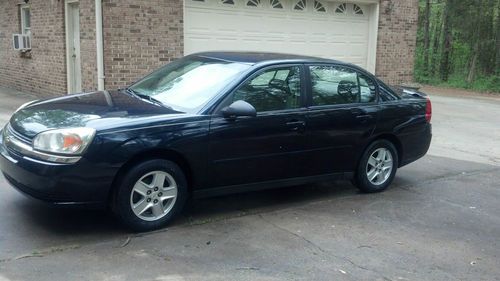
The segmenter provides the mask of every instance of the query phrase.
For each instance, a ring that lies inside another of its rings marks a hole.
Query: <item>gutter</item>
[[[96,45],[97,51],[96,49],[97,65],[97,88],[100,92],[104,90],[104,83],[105,79],[104,72],[103,49],[103,29],[102,24],[103,20],[102,13],[102,0],[95,0],[95,7],[96,29]]]

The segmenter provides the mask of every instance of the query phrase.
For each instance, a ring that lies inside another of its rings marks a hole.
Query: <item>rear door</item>
[[[304,70],[302,65],[292,65],[288,66],[275,66],[259,71],[240,86],[224,101],[224,105],[228,105],[237,100],[243,100],[254,106],[257,111],[257,117],[239,117],[235,119],[226,119],[216,112],[212,118],[210,126],[209,164],[212,186],[216,187],[269,181],[299,176],[296,171],[300,170],[293,164],[305,153],[306,147],[305,116],[307,111],[304,106],[303,91]]]
[[[308,87],[308,98],[309,110],[306,118],[308,135],[308,148],[310,152],[310,160],[307,166],[309,174],[326,174],[334,172],[346,172],[354,170],[361,150],[366,144],[376,125],[378,107],[376,101],[376,94],[377,90],[375,82],[368,76],[348,67],[340,65],[309,65],[307,69]]]

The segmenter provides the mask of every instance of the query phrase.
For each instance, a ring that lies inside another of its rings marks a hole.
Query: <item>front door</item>
[[[307,110],[303,107],[302,94],[302,83],[303,75],[302,66],[273,67],[260,71],[245,82],[226,99],[225,104],[229,104],[238,100],[243,100],[254,106],[257,111],[257,117],[240,117],[233,120],[225,118],[216,113],[211,120],[210,131],[209,168],[211,187],[217,187],[270,181],[299,176],[301,164],[296,162],[304,156],[306,143],[305,116]]]
[[[80,40],[80,17],[79,2],[76,0],[66,0],[66,26],[67,70],[68,93],[76,93],[81,92],[82,88],[81,75]]]

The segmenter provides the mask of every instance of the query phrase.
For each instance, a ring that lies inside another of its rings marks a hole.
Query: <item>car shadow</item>
[[[312,202],[330,200],[350,196],[363,196],[349,181],[333,181],[305,185],[289,186],[282,188],[242,193],[202,199],[192,199],[187,202],[185,209],[179,218],[168,227],[175,227],[198,224],[251,214],[276,211],[281,209],[300,206]],[[71,238],[85,237],[90,240],[111,238],[116,236],[132,234],[132,232],[121,224],[118,219],[110,211],[90,209],[78,207],[56,206],[49,205],[26,198],[18,198],[16,204],[20,211],[16,219],[18,224],[29,225],[30,231],[40,231],[52,235],[56,238],[73,237]],[[396,178],[392,188],[409,183],[406,179]]]
[[[345,196],[355,195],[359,191],[347,181],[332,181],[313,184],[291,186],[275,189],[242,193],[210,198],[195,200],[191,201],[176,224],[201,224],[210,221],[225,219],[239,216],[264,212],[270,212],[286,208],[302,205],[320,200],[328,200]]]
[[[192,225],[202,225],[209,222],[226,220],[237,217],[263,213],[297,209],[298,212],[309,205],[327,201],[331,205],[345,206],[346,202],[350,202],[357,206],[371,202],[386,202],[384,198],[389,198],[395,202],[405,202],[416,196],[416,192],[429,192],[420,188],[432,186],[420,183],[436,181],[451,176],[480,171],[489,171],[496,167],[488,165],[433,156],[427,156],[421,160],[400,169],[392,185],[386,192],[378,194],[361,194],[349,181],[339,181],[288,187],[279,189],[237,194],[191,201],[179,218],[166,228],[155,232],[155,235],[170,235],[172,228],[186,228],[187,232]],[[116,218],[105,211],[69,208],[55,208],[24,197],[8,186],[0,175],[0,197],[4,200],[0,207],[0,260],[10,259],[37,251],[55,247],[80,246],[108,241],[119,247],[134,234],[120,224]]]
[[[215,197],[190,201],[181,216],[165,229],[159,231],[168,235],[168,229],[203,224],[209,222],[229,219],[235,217],[276,211],[291,208],[299,208],[310,203],[331,200],[332,204],[337,204],[349,197],[371,196],[376,197],[397,193],[398,198],[404,199],[408,196],[415,196],[406,191],[402,192],[407,187],[426,181],[438,179],[446,175],[452,175],[464,171],[471,171],[492,168],[488,165],[468,163],[437,157],[427,157],[400,170],[387,193],[363,195],[349,181],[338,181],[296,186],[291,186],[283,188]],[[19,249],[36,249],[49,247],[56,245],[75,243],[81,244],[111,240],[121,241],[134,234],[120,224],[118,220],[108,212],[104,211],[72,208],[56,208],[25,198],[13,190],[7,188],[0,191],[0,195],[5,198],[5,203],[0,206],[0,218],[2,222],[0,230],[0,247],[3,253],[13,252]]]
[[[335,181],[315,184],[285,187],[283,188],[236,194],[196,200],[189,200],[183,213],[168,227],[180,227],[239,216],[256,213],[273,211],[294,206],[298,206],[319,200],[327,200],[356,194],[359,192],[347,181]],[[46,204],[27,198],[16,196],[14,204],[16,209],[15,224],[24,226],[17,229],[10,229],[10,235],[16,236],[15,232],[24,231],[18,237],[26,236],[26,232],[30,233],[27,238],[34,235],[33,239],[40,239],[46,241],[71,242],[76,241],[80,243],[101,241],[134,234],[119,222],[117,218],[108,211],[71,207],[58,207]],[[43,233],[43,237],[36,235],[38,233]]]
[[[50,205],[33,200],[29,198],[24,198],[18,200],[18,205],[23,211],[19,220],[42,228],[46,231],[61,235],[68,235],[75,236],[94,233],[100,235],[107,232],[118,233],[123,233],[126,231],[113,216],[108,212],[104,210],[90,209],[81,207],[59,206]]]

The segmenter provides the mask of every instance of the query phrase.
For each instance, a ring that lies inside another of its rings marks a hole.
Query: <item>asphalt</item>
[[[26,198],[14,190],[0,177],[0,280],[139,280],[500,280],[500,168],[498,98],[459,98],[431,95],[434,108],[434,138],[428,156],[399,170],[393,185],[386,192],[378,194],[360,194],[350,183],[341,181],[200,200],[191,203],[181,217],[166,229],[141,235],[128,233],[109,213],[98,211],[51,208]],[[2,107],[11,96],[0,89],[0,120],[11,113]]]
[[[4,124],[8,122],[13,112],[21,105],[29,101],[36,99],[33,95],[15,90],[3,87],[0,84],[0,125],[2,128]]]

